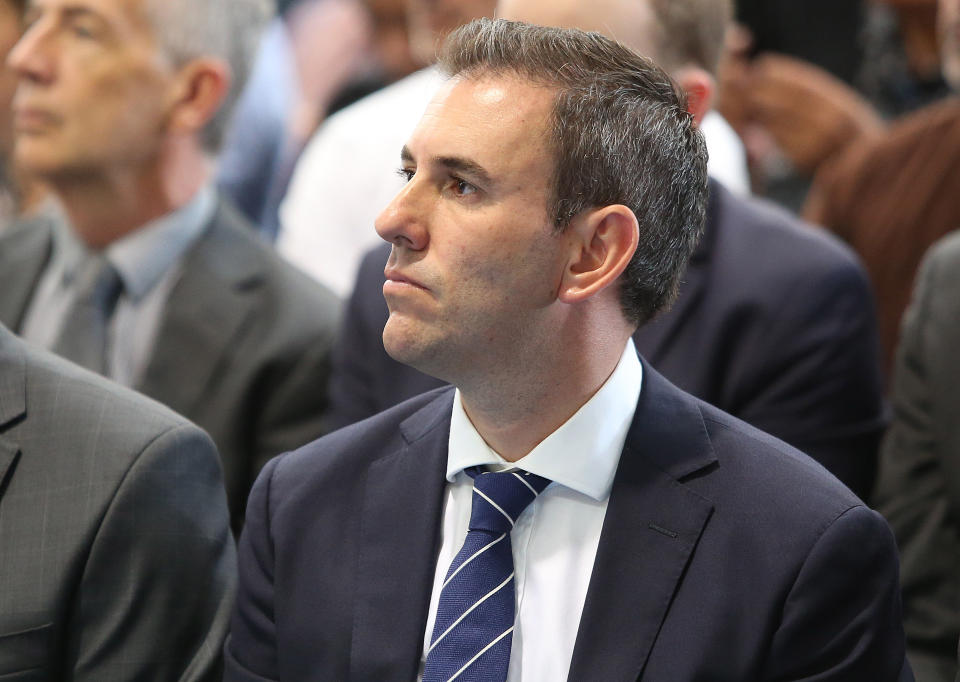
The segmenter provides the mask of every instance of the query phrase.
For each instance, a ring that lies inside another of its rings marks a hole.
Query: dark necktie
[[[514,567],[510,535],[515,522],[526,508],[551,481],[544,478],[517,470],[502,472],[481,472],[475,468],[467,471],[474,479],[471,520],[464,544],[450,566],[440,593],[436,617],[423,675],[423,682],[471,681],[500,682],[506,679],[515,619]]]
[[[100,374],[106,374],[107,367],[108,323],[122,290],[122,283],[118,272],[102,254],[96,254],[84,262],[77,276],[76,297],[63,322],[57,341],[52,350],[63,357]]]

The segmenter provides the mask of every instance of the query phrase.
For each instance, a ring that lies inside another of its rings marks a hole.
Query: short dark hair
[[[511,74],[557,90],[552,112],[553,144],[557,162],[548,211],[558,231],[564,230],[573,218],[586,209],[621,203],[631,209],[639,221],[640,244],[621,278],[620,302],[626,319],[639,326],[673,302],[682,272],[703,230],[707,191],[705,142],[686,106],[686,97],[665,72],[649,60],[599,34],[570,29],[550,28],[503,20],[479,19],[458,29],[449,35],[440,56],[440,68],[449,75],[467,78]]]
[[[731,0],[647,0],[657,24],[652,34],[655,42],[654,51],[658,62],[674,74],[678,68],[689,65],[699,66],[716,76],[725,46],[726,31],[732,20],[733,12]]]

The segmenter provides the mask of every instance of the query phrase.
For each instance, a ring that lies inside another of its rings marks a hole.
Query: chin
[[[386,352],[395,360],[402,363],[417,366],[419,358],[423,356],[424,352],[415,334],[405,325],[394,323],[391,318],[387,323],[383,332],[383,342]]]
[[[444,355],[440,352],[447,345],[436,339],[429,339],[422,330],[411,325],[408,320],[400,321],[391,316],[386,325],[383,332],[383,342],[386,352],[396,361],[414,368],[426,374],[448,381],[442,369]]]
[[[41,178],[60,175],[64,170],[64,164],[58,155],[44,148],[47,145],[24,143],[17,141],[14,151],[14,158],[17,166],[29,175]]]

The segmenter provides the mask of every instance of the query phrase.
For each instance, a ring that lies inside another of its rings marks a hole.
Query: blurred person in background
[[[865,274],[850,251],[833,238],[802,223],[774,205],[736,196],[719,180],[711,178],[705,235],[691,257],[674,306],[633,335],[638,352],[680,387],[809,453],[863,498],[869,497],[875,473],[877,444],[884,427],[873,302]],[[686,92],[691,112],[699,122],[709,115],[731,4],[724,0],[502,0],[497,10],[504,18],[608,32],[632,49],[662,63]],[[385,351],[381,337],[389,313],[381,291],[390,247],[384,244],[365,255],[334,352],[330,389],[332,426],[343,426],[376,413],[442,383],[394,360]]]
[[[892,391],[893,421],[883,444],[876,507],[887,517],[896,536],[901,555],[901,576],[908,655],[920,681],[952,682],[957,674],[957,643],[960,636],[960,392],[960,233],[960,215],[954,210],[953,232],[934,244],[923,259],[914,285],[912,300],[903,318],[894,365]],[[943,74],[952,87],[960,91],[960,0],[941,0],[939,19]],[[960,112],[955,103],[951,134],[939,138],[946,149],[933,149],[933,143],[946,129],[916,130],[913,134],[924,137],[925,149],[934,164],[950,156],[960,157]],[[956,176],[960,169],[954,164],[952,178],[943,178],[945,197],[937,197],[938,203],[960,204]],[[920,173],[923,168],[911,154],[912,167],[902,171]],[[922,232],[917,241],[933,238],[934,232]],[[913,177],[918,184],[930,178],[926,173]],[[906,139],[894,141],[905,146]]]
[[[960,429],[960,359],[956,353],[960,345],[960,234],[954,232],[935,244],[928,253],[920,269],[912,301],[904,317],[893,377],[893,420],[882,447],[876,499],[877,509],[887,518],[895,534],[901,557],[901,581],[907,654],[919,682],[953,682],[958,671],[957,650],[960,637]]]
[[[217,186],[269,241],[274,241],[278,228],[278,209],[297,157],[318,123],[357,74],[373,68],[370,55],[371,19],[361,0],[300,0],[293,3],[283,3],[266,29],[249,77],[227,131],[218,165]]]
[[[6,64],[7,55],[21,35],[23,21],[22,17],[28,0],[3,0],[0,4],[0,74],[0,232],[12,223],[18,216],[35,211],[40,205],[44,193],[39,183],[27,179],[25,175],[16,168],[12,158],[13,136],[12,113],[11,105],[17,81],[16,76]]]
[[[19,212],[20,194],[14,179],[14,170],[11,163],[12,135],[11,104],[16,84],[16,77],[6,65],[6,56],[19,38],[21,32],[22,14],[27,0],[3,0],[0,4],[0,77],[0,231]]]
[[[321,434],[330,347],[339,307],[329,292],[296,271],[256,238],[248,224],[212,188],[212,170],[229,114],[249,70],[270,6],[258,0],[34,0],[28,10],[27,30],[8,58],[19,79],[14,100],[15,159],[27,172],[45,181],[63,209],[54,225],[19,225],[0,234],[0,320],[28,340],[144,393],[198,423],[211,434],[220,451],[234,529],[240,529],[247,492],[264,461]]]
[[[774,198],[801,212],[806,220],[826,227],[849,243],[864,262],[877,298],[883,369],[889,373],[901,317],[909,299],[913,277],[922,256],[931,243],[960,223],[960,156],[954,152],[960,139],[960,107],[955,97],[943,97],[945,89],[922,87],[922,83],[941,82],[936,54],[936,0],[890,0],[870,4],[870,14],[893,13],[901,25],[903,68],[884,67],[877,58],[868,59],[864,66],[883,72],[875,77],[888,85],[894,101],[868,87],[865,95],[815,65],[784,55],[768,53],[749,59],[749,37],[735,40],[723,74],[719,106],[743,138],[751,161],[755,189],[762,194],[771,194],[765,180],[780,175],[787,193],[773,190]],[[924,102],[928,105],[891,123],[885,120],[886,114],[906,112]],[[939,31],[945,54],[950,53],[950,33]]]
[[[197,428],[156,403],[25,344],[0,325],[0,679],[143,679],[216,680],[220,666],[219,645],[225,637],[236,578],[236,560],[217,452],[210,439]],[[22,178],[14,180],[10,107],[17,79],[4,60],[21,34],[26,0],[0,0],[0,133],[0,182],[3,192],[0,222],[14,221],[24,204]]]
[[[276,245],[281,254],[341,296],[349,294],[362,254],[379,241],[373,228],[375,216],[402,185],[396,173],[396,153],[442,80],[432,65],[439,40],[451,30],[473,19],[493,15],[495,0],[406,0],[411,56],[424,68],[338,112],[326,120],[310,141],[299,160],[280,210],[281,226]]]
[[[823,225],[848,242],[864,261],[878,299],[880,331],[885,370],[889,371],[897,341],[900,321],[909,301],[915,274],[923,255],[933,242],[960,225],[960,98],[949,97],[921,109],[894,122],[879,135],[859,138],[818,170],[804,209],[804,216],[813,222]],[[954,89],[960,86],[957,70],[958,50],[956,0],[941,0],[939,4],[943,73]]]
[[[158,403],[23,342],[0,325],[0,679],[100,682],[107,680],[179,680],[183,682],[214,682],[220,678],[220,647],[226,635],[236,584],[236,556],[217,451],[207,434]]]
[[[888,119],[908,113],[945,96],[948,92],[939,73],[935,24],[936,0],[844,0],[840,2],[763,2],[739,0],[739,17],[743,22],[731,45],[731,53],[723,74],[723,96],[717,105],[742,137],[748,150],[753,190],[801,212],[815,172],[859,140],[882,135]]]

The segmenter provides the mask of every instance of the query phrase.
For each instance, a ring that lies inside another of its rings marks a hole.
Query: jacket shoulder
[[[837,237],[821,227],[801,220],[784,208],[764,199],[737,197],[725,191],[719,198],[717,204],[717,221],[721,227],[722,241],[744,255],[752,253],[754,258],[774,261],[780,267],[796,265],[839,268],[861,271],[862,267],[856,253]]]
[[[404,445],[415,441],[427,431],[444,423],[448,430],[452,406],[453,386],[443,386],[407,400],[382,412],[328,434],[291,452],[278,456],[272,463],[272,487],[298,486],[305,480],[336,476],[354,476],[378,459],[394,452]]]
[[[156,434],[170,429],[187,426],[195,428],[190,421],[158,402],[142,394],[119,385],[97,374],[75,365],[47,351],[22,343],[26,364],[26,389],[28,416],[31,411],[68,416],[76,428],[97,424],[103,435],[112,434],[116,437],[135,432],[151,432]]]

